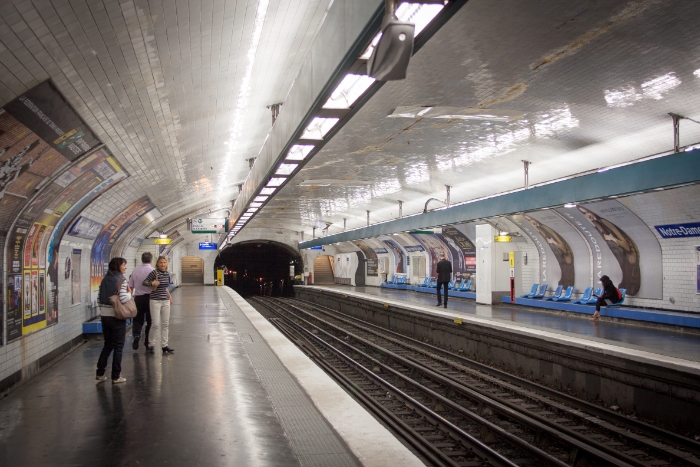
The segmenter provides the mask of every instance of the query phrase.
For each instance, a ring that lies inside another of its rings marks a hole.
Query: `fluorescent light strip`
[[[271,187],[278,187],[283,184],[286,180],[286,177],[272,177],[268,182],[268,186]]]
[[[374,78],[365,75],[347,74],[325,103],[323,108],[330,109],[349,109],[360,96],[375,82]]]
[[[298,164],[283,163],[278,166],[276,173],[275,171],[276,176],[277,175],[290,175],[298,166]]]
[[[276,189],[275,187],[266,187],[262,188],[260,193],[264,195],[269,195],[273,194]]]
[[[328,118],[322,117],[315,117],[307,127],[300,139],[319,140],[323,140],[324,136],[339,122],[339,118],[332,117]]]
[[[286,160],[304,160],[309,153],[314,149],[314,145],[293,145],[290,149],[286,158]]]
[[[266,201],[269,197],[270,196],[256,196],[254,199],[255,202],[262,202]]]
[[[262,206],[264,204],[261,202],[251,202],[250,205],[252,207],[256,207],[258,208]]]

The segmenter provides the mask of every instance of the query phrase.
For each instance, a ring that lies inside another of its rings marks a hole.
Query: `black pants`
[[[603,299],[602,297],[598,297],[596,303],[596,312],[600,312],[600,307],[606,305],[610,305],[614,303],[612,300],[608,299]]]
[[[96,376],[104,376],[110,354],[114,352],[112,363],[112,372],[111,377],[114,381],[120,377],[121,367],[122,353],[125,341],[126,331],[126,320],[120,320],[114,317],[104,316],[101,319],[104,337],[104,346],[98,360]]]
[[[436,287],[437,291],[437,298],[438,304],[444,304],[446,307],[448,300],[448,290],[449,282],[438,282]],[[441,288],[444,288],[444,301],[442,300],[441,295]]]
[[[145,338],[145,344],[148,348],[148,338],[152,323],[150,311],[150,294],[146,294],[140,295],[134,297],[137,310],[137,314],[133,321],[132,330],[132,337],[140,337],[145,318],[146,323]]]

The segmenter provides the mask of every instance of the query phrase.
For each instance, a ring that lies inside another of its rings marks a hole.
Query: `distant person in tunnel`
[[[149,335],[152,325],[152,320],[150,312],[150,296],[151,288],[143,285],[143,282],[154,269],[151,264],[153,256],[151,252],[144,252],[141,257],[142,265],[134,270],[129,279],[128,284],[133,290],[135,302],[137,309],[137,315],[134,319],[132,329],[133,342],[131,347],[136,351],[138,348],[144,321],[146,321],[145,339],[144,343],[147,351],[153,353],[153,347],[149,345]]]
[[[150,309],[152,326],[151,330],[153,343],[156,343],[158,331],[161,330],[161,349],[164,354],[169,354],[174,353],[174,349],[168,346],[168,336],[169,328],[170,310],[172,303],[172,298],[168,289],[171,282],[168,270],[168,261],[166,257],[160,256],[157,261],[155,270],[151,271],[141,285],[151,288],[150,301]],[[149,348],[149,352],[153,352],[153,344]]]
[[[595,321],[599,319],[601,306],[619,303],[621,300],[618,290],[614,285],[612,281],[607,275],[603,275],[600,280],[603,286],[603,291],[601,295],[597,297],[596,306],[596,310],[590,321]]]
[[[448,288],[452,272],[452,263],[446,259],[446,255],[444,253],[440,255],[440,259],[436,266],[436,271],[438,276],[437,281],[437,307],[444,304],[444,308],[447,308],[448,296]],[[441,287],[444,288],[444,302],[441,297]]]
[[[115,257],[110,260],[107,273],[100,284],[98,299],[104,338],[104,345],[97,363],[96,380],[101,382],[106,380],[105,373],[109,356],[113,353],[111,377],[113,384],[126,383],[126,379],[120,376],[121,370],[122,352],[125,341],[126,331],[126,320],[116,318],[114,309],[110,301],[110,297],[117,294],[121,303],[125,303],[131,299],[131,290],[124,275],[127,263],[125,258]]]

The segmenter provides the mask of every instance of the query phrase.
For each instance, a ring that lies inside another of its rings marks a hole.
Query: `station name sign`
[[[229,231],[229,220],[222,218],[214,219],[216,218],[193,218],[191,221],[191,232],[195,234],[221,234]]]
[[[415,245],[413,246],[406,246],[404,247],[407,252],[422,252],[426,250],[422,247],[424,246],[416,245]]]
[[[685,224],[674,224],[654,226],[662,238],[675,238],[696,237],[700,237],[700,223],[689,223]]]
[[[217,243],[213,242],[200,242],[199,245],[199,250],[216,250],[217,248]]]

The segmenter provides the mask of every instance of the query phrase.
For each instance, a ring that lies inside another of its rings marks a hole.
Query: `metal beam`
[[[318,246],[443,225],[467,222],[487,218],[561,206],[567,203],[580,203],[615,196],[629,195],[656,189],[700,182],[700,149],[687,152],[683,152],[548,184],[501,195],[436,211],[395,220],[329,236],[320,239],[300,243],[298,248],[303,249]]]

